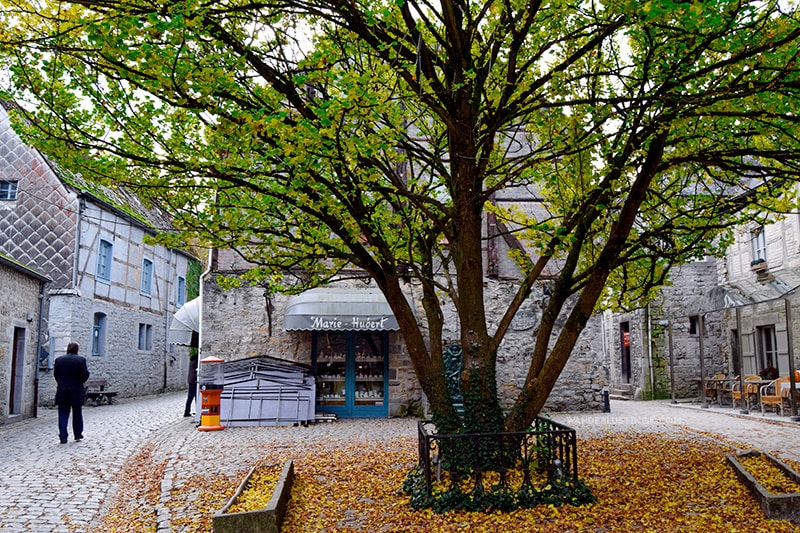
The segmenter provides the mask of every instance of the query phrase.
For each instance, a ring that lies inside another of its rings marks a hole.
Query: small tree
[[[666,280],[670,266],[723,250],[731,227],[763,212],[793,208],[793,181],[798,175],[798,14],[773,1],[641,2],[463,2],[285,0],[278,2],[116,1],[2,0],[2,54],[13,80],[5,95],[22,103],[15,122],[27,140],[70,169],[106,184],[123,183],[174,212],[182,232],[162,238],[172,245],[198,241],[209,247],[233,247],[256,266],[246,277],[294,290],[327,282],[349,264],[369,272],[390,303],[437,424],[445,431],[461,428],[444,379],[442,301],[456,308],[464,354],[463,387],[468,430],[525,429],[543,406],[588,319],[600,304],[637,302]],[[497,352],[514,316],[546,268],[558,272],[529,357],[529,370],[512,410],[503,414],[496,395]],[[524,274],[514,298],[494,330],[489,330],[484,303],[483,226],[487,211],[528,247],[514,250]],[[493,204],[495,194],[510,187],[534,191],[546,208],[535,215]],[[410,276],[422,289],[423,329],[403,296],[400,279]],[[286,283],[286,276],[302,272],[298,282]]]

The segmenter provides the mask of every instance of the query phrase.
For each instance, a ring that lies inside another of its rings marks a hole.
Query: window
[[[142,264],[141,291],[142,294],[149,295],[151,294],[153,274],[153,262],[145,257]]]
[[[103,313],[95,313],[94,318],[92,338],[92,356],[102,356],[105,352],[107,321],[106,315]]]
[[[696,316],[690,316],[689,319],[689,334],[694,335],[698,334],[699,326],[699,316],[695,315]]]
[[[113,254],[113,246],[111,242],[105,240],[101,240],[98,248],[97,259],[96,278],[100,280],[107,281],[111,281],[111,269]]]
[[[751,231],[752,262],[759,262],[766,261],[766,245],[765,232],[763,227],[759,227]]]
[[[185,303],[186,299],[186,281],[184,277],[178,275],[177,279],[176,290],[176,306],[179,307]]]
[[[152,351],[152,325],[146,324],[139,324],[138,349],[144,351]]]
[[[16,200],[17,196],[18,186],[18,181],[0,181],[0,200]]]
[[[777,368],[778,364],[777,357],[778,356],[776,334],[774,325],[760,326],[756,328],[758,348],[758,355],[760,370],[768,368]]]

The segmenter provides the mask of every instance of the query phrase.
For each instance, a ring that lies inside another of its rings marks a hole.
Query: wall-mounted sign
[[[397,329],[397,323],[393,316],[372,317],[352,316],[345,317],[341,316],[324,316],[308,315],[306,327],[297,327],[303,320],[297,319],[293,320],[294,327],[291,329],[307,329],[319,331],[381,331],[391,329]],[[388,327],[390,324],[396,326],[393,328]]]
[[[524,331],[533,328],[538,323],[538,319],[536,313],[530,310],[519,310],[511,323],[511,329],[518,331]]]

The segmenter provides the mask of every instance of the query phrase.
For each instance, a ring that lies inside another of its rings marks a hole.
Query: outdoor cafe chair
[[[759,385],[756,383],[751,383],[749,382],[761,380],[759,375],[746,375],[744,378],[745,403],[748,410],[751,408],[751,404],[756,403],[759,393]],[[736,407],[742,401],[742,393],[740,389],[740,383],[738,380],[733,383],[733,390],[731,391],[732,401],[732,407]]]
[[[705,383],[705,392],[706,398],[713,401],[718,399],[719,395],[721,391],[721,380],[725,379],[725,374],[719,374],[707,379]]]
[[[783,416],[784,408],[784,399],[781,388],[783,383],[789,383],[789,376],[783,376],[761,387],[760,392],[760,401],[762,416],[766,413],[766,407],[774,406],[781,416]],[[787,391],[787,398],[788,396],[788,389]]]

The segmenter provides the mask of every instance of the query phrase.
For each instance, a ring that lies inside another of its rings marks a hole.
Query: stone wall
[[[32,417],[35,409],[35,387],[37,356],[37,341],[39,321],[39,297],[41,293],[41,282],[5,265],[0,263],[0,325],[0,424],[19,419]],[[16,361],[16,368],[12,366],[15,335],[24,342],[23,359]],[[11,385],[12,377],[16,380],[14,403],[14,413],[10,412]]]
[[[719,311],[724,306],[717,284],[715,261],[700,261],[675,268],[671,273],[671,285],[662,288],[658,297],[646,308],[629,313],[617,313],[610,319],[607,334],[611,365],[612,387],[620,387],[619,323],[628,320],[631,328],[632,383],[644,399],[671,397],[670,378],[669,330],[672,329],[672,357],[676,398],[698,397],[699,362],[701,334],[695,317],[703,314],[704,326],[702,336],[706,376],[729,372],[730,343],[724,327],[725,313]]]
[[[603,389],[608,386],[608,373],[605,366],[605,356],[602,340],[601,321],[599,315],[591,318],[581,335],[545,406],[545,411],[595,411],[603,409]],[[497,378],[499,399],[504,408],[510,408],[524,383],[543,310],[546,303],[546,297],[541,287],[535,287],[525,304],[519,311],[498,350]],[[486,311],[490,333],[496,328],[496,324],[502,317],[518,286],[514,281],[486,280],[485,287]],[[458,319],[453,307],[445,309],[445,329],[443,333],[446,345],[459,339]]]

